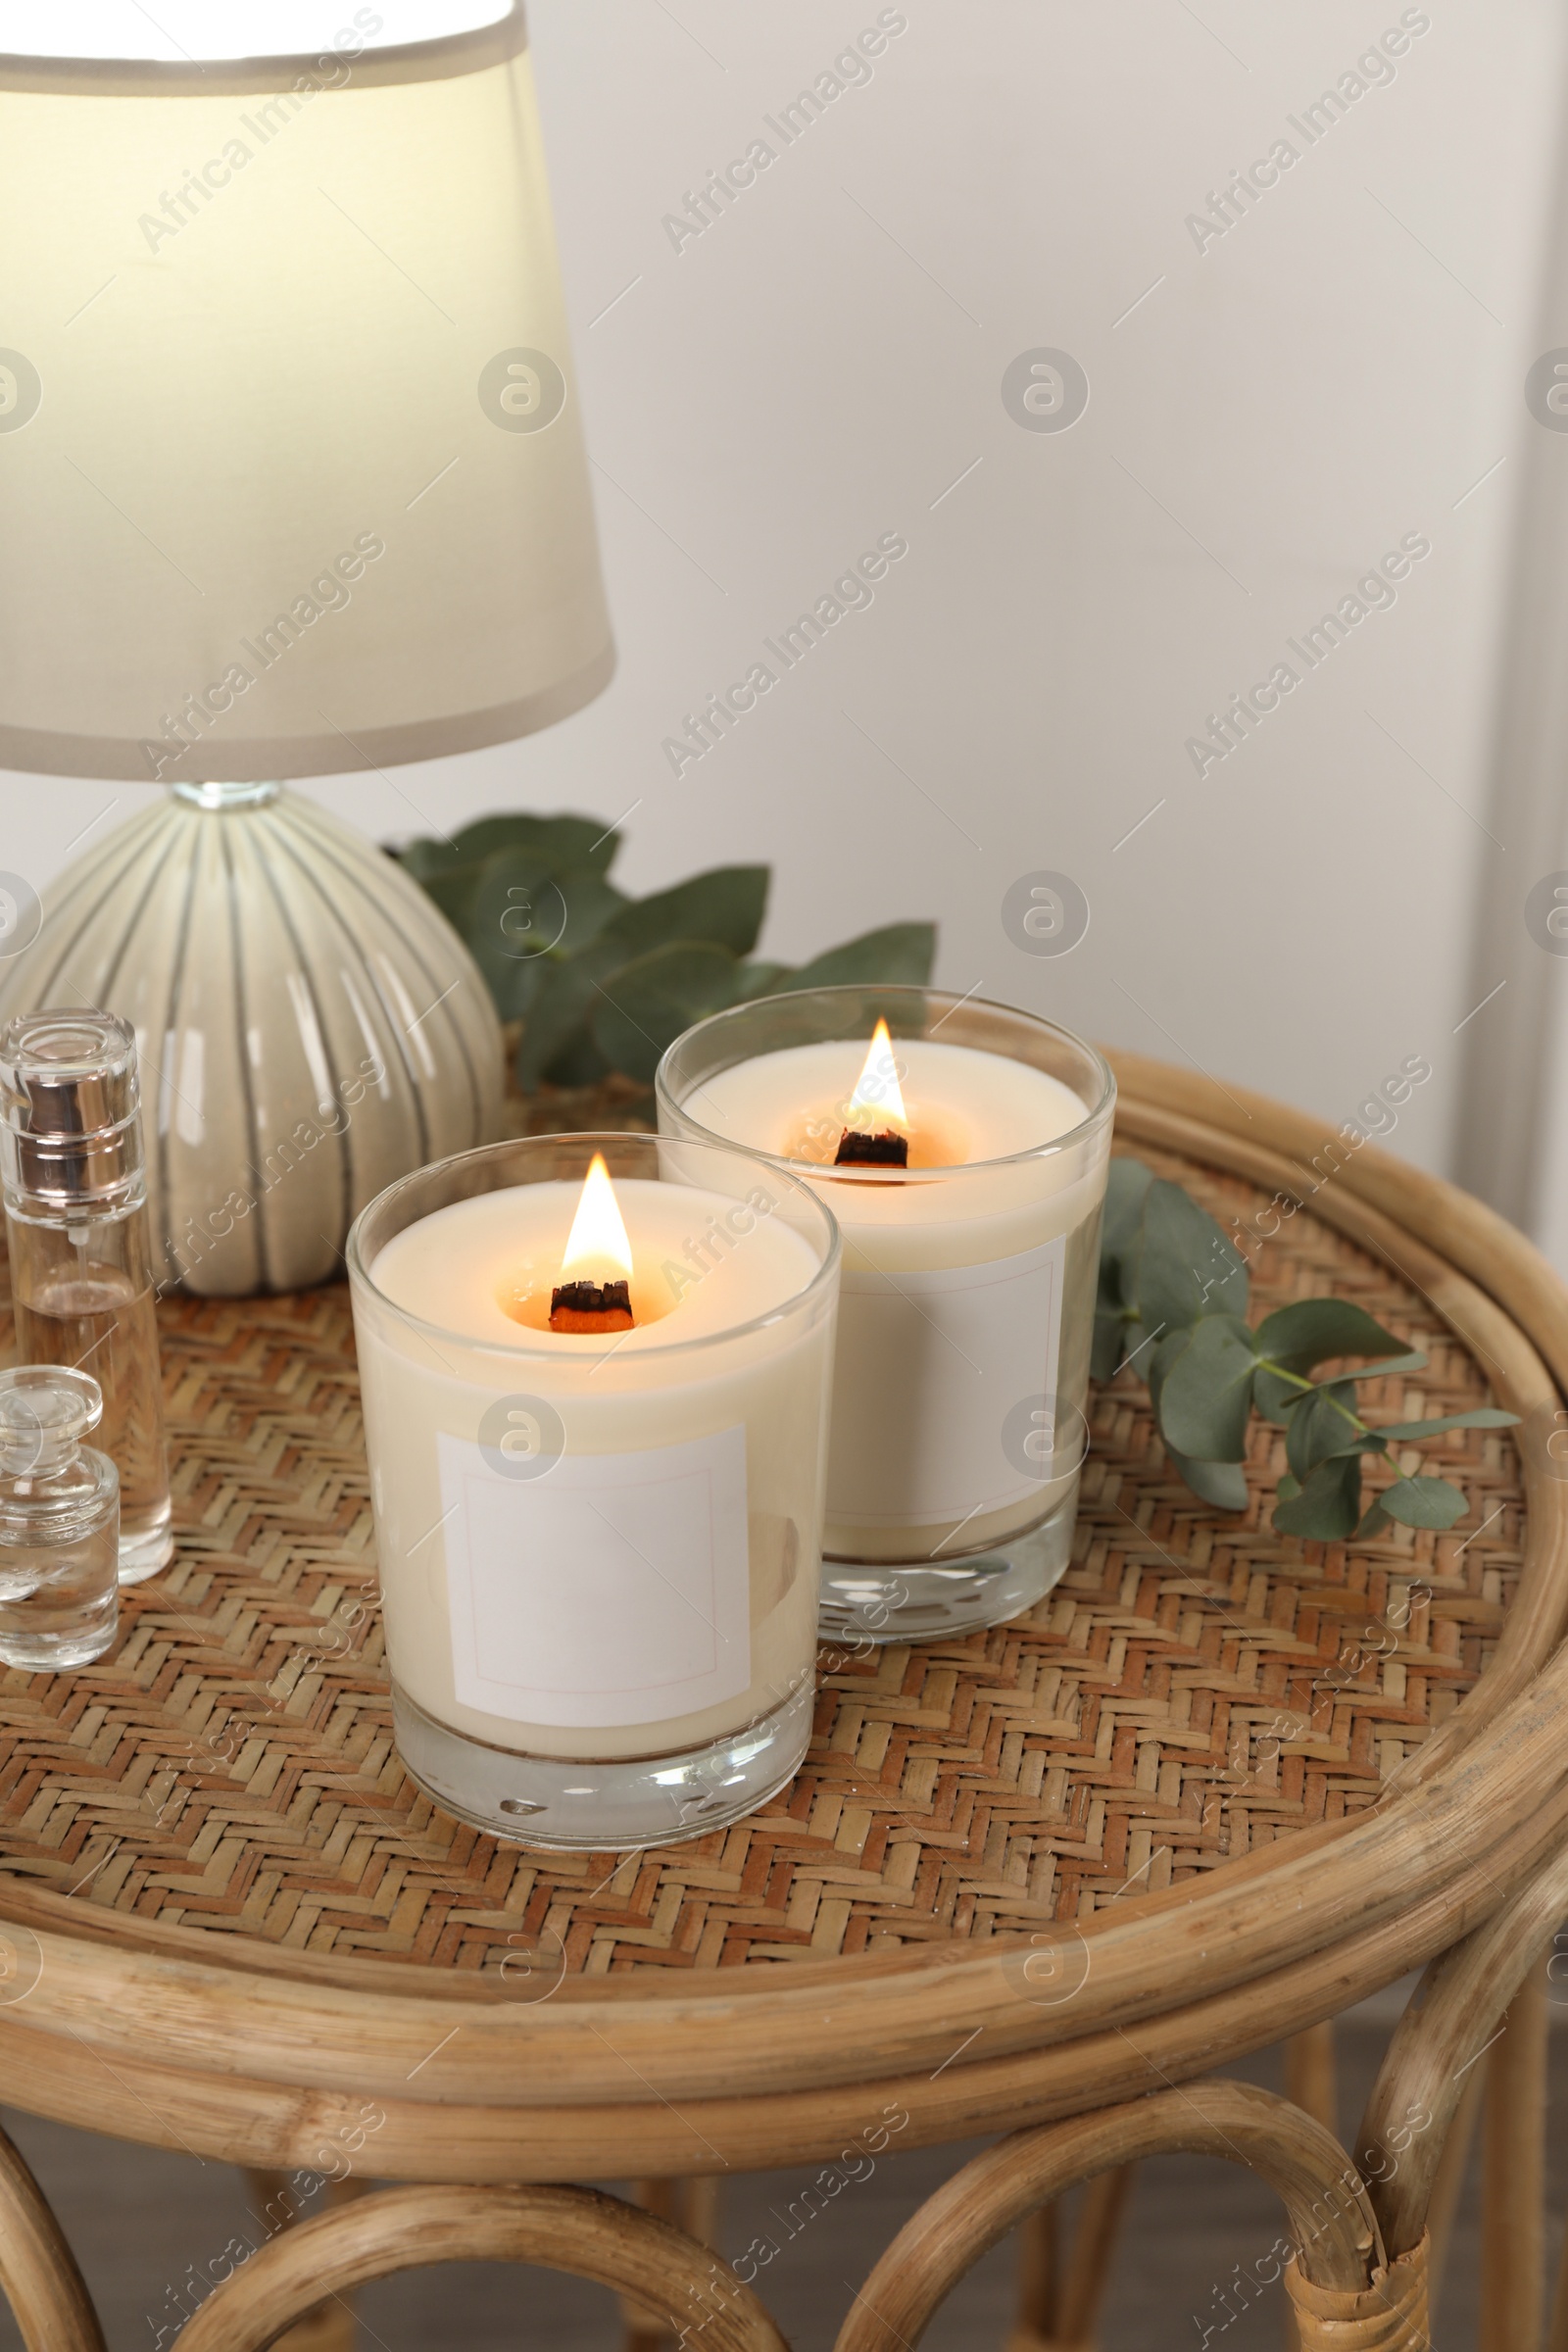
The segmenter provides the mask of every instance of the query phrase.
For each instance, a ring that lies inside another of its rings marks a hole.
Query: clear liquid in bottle
[[[88,1262],[78,1274],[51,1274],[25,1298],[18,1282],[15,1308],[19,1355],[24,1363],[65,1365],[90,1374],[104,1393],[105,1412],[96,1443],[118,1465],[121,1485],[121,1582],[137,1583],[156,1573],[170,1558],[172,1507],[163,1416],[155,1308],[151,1285],[136,1286],[122,1269]]]
[[[173,1548],[134,1031],[124,1019],[93,1007],[19,1014],[0,1029],[0,1170],[19,1354],[24,1364],[62,1366],[95,1383],[102,1394],[101,1446],[119,1470],[121,1491],[119,1582],[137,1585],[167,1565]]]

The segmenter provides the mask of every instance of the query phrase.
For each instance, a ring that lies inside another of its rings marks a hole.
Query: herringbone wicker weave
[[[176,1479],[177,1563],[124,1600],[122,1641],[102,1663],[58,1679],[8,1673],[0,1690],[0,1864],[9,1915],[66,1925],[94,1936],[197,1951],[176,1930],[240,1940],[245,1965],[311,1974],[315,1955],[494,1974],[518,1940],[563,1943],[571,1972],[700,1971],[1025,1932],[1169,1885],[1310,1824],[1366,1808],[1391,1767],[1450,1712],[1484,1667],[1519,1562],[1523,1482],[1509,1432],[1458,1432],[1423,1449],[1425,1462],[1461,1480],[1473,1508],[1451,1534],[1392,1531],[1360,1545],[1302,1545],[1270,1530],[1266,1491],[1282,1466],[1280,1433],[1255,1427],[1252,1505],[1239,1522],[1200,1505],[1165,1464],[1143,1389],[1126,1373],[1098,1396],[1073,1568],[1030,1618],[960,1642],[826,1658],[811,1758],[793,1786],[757,1817],[711,1838],[640,1857],[553,1857],[484,1838],[436,1811],[404,1778],[393,1746],[373,1592],[373,1549],[346,1289],[289,1298],[166,1303],[162,1325]],[[1406,1282],[1306,1212],[1253,1257],[1256,1305],[1333,1290],[1429,1351],[1429,1367],[1366,1389],[1372,1419],[1448,1412],[1488,1400],[1483,1368]],[[1267,1197],[1241,1179],[1148,1150],[1224,1218],[1253,1215]]]

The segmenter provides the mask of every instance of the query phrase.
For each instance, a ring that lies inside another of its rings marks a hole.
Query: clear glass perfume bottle
[[[133,1031],[125,1021],[104,1012],[55,1009],[19,1015],[0,1030],[0,1191],[4,1200],[19,1358],[25,1364],[70,1366],[90,1374],[103,1394],[102,1444],[121,1475],[119,1582],[133,1585],[155,1574],[172,1556],[171,1507]]]
[[[115,1641],[118,1619],[119,1476],[109,1457],[80,1442],[103,1419],[103,1394],[89,1374],[43,1364],[0,1371],[0,1663],[47,1673],[86,1663],[102,1655]]]

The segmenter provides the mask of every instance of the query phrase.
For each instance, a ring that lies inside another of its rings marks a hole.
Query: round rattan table
[[[982,2247],[1085,2178],[1115,2181],[1139,2154],[1180,2146],[1243,2157],[1279,2188],[1297,2254],[1286,2273],[1301,2343],[1424,2344],[1427,2246],[1465,2071],[1521,1984],[1494,2076],[1488,2145],[1515,2270],[1535,2150],[1530,1971],[1568,1901],[1568,1663],[1554,1657],[1568,1603],[1568,1297],[1528,1244],[1476,1202],[1298,1113],[1123,1055],[1118,1139],[1247,1233],[1258,1307],[1328,1290],[1357,1299],[1430,1360],[1368,1389],[1374,1420],[1506,1404],[1519,1429],[1455,1432],[1424,1451],[1470,1498],[1456,1529],[1302,1544],[1268,1525],[1280,1432],[1255,1424],[1252,1507],[1240,1519],[1207,1510],[1166,1465],[1143,1388],[1127,1373],[1099,1392],[1073,1567],[1030,1616],[958,1642],[823,1655],[814,1745],[795,1784],[738,1827],[648,1854],[565,1856],[494,1841],[440,1813],[405,1779],[391,1739],[347,1291],[163,1307],[179,1543],[174,1567],[125,1598],[121,1641],[101,1663],[60,1678],[6,1674],[0,1734],[0,2068],[10,2104],[95,2130],[250,2166],[396,2183],[275,2233],[205,2302],[184,2332],[189,2352],[265,2345],[322,2298],[412,2263],[483,2256],[542,2261],[611,2282],[641,2308],[642,2341],[777,2346],[764,2288],[661,2214],[691,2213],[670,2183],[804,2160],[835,2167],[851,2147],[1007,2133],[923,2208],[846,2312],[843,2352],[906,2345]],[[65,2243],[14,2149],[0,2159],[0,2272],[29,2345],[71,2352],[102,2340]],[[1429,1972],[1352,2151],[1311,2114],[1311,2028],[1417,1965]],[[1114,2196],[1085,2207],[1090,2243],[1047,2278],[1038,2259],[1013,2344],[1090,2343]],[[1294,2102],[1200,2076],[1288,2034],[1305,2054]],[[635,2206],[586,2185],[631,2178],[666,2184]],[[1541,2327],[1539,2288],[1516,2288],[1507,2328]]]

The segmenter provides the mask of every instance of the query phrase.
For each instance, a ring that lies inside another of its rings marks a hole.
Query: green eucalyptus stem
[[[1518,1416],[1491,1407],[1406,1423],[1370,1424],[1349,1401],[1359,1379],[1420,1369],[1427,1359],[1349,1301],[1328,1298],[1298,1300],[1268,1315],[1255,1329],[1246,1320],[1250,1283],[1247,1265],[1220,1227],[1179,1185],[1157,1178],[1137,1160],[1113,1161],[1104,1211],[1093,1362],[1095,1377],[1109,1378],[1151,1349],[1146,1377],[1168,1457],[1193,1492],[1219,1509],[1247,1508],[1246,1453],[1253,1410],[1285,1430],[1289,1472],[1279,1482],[1272,1523],[1281,1533],[1327,1542],[1373,1535],[1392,1521],[1431,1529],[1451,1527],[1465,1512],[1468,1498],[1452,1482],[1427,1475],[1398,1476],[1362,1509],[1361,1479],[1365,1456],[1389,1457],[1390,1442],[1420,1443],[1455,1429],[1513,1426]],[[1308,1376],[1323,1363],[1343,1367],[1318,1380]]]
[[[542,1084],[590,1087],[612,1072],[648,1086],[664,1048],[704,1015],[760,996],[847,984],[925,984],[931,973],[936,928],[928,922],[890,923],[795,966],[753,955],[766,910],[771,870],[761,865],[718,867],[644,899],[632,898],[609,878],[620,841],[617,827],[592,815],[516,812],[475,818],[450,839],[415,839],[394,852],[407,873],[430,895],[466,942],[505,1022],[520,1026],[514,1075],[525,1096]]]

